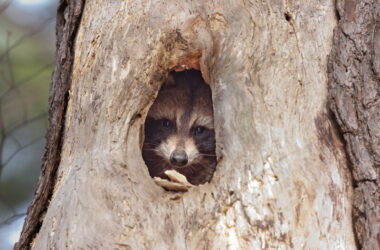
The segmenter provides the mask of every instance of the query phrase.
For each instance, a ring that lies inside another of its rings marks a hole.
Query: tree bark
[[[84,8],[74,46],[68,48],[75,55],[71,70],[59,72],[61,62],[57,60],[57,69],[53,78],[53,84],[63,85],[62,93],[69,91],[68,101],[52,123],[63,127],[47,137],[62,136],[63,143],[48,144],[44,167],[54,172],[48,176],[43,174],[41,179],[50,178],[55,187],[49,204],[41,203],[44,209],[32,217],[35,205],[31,205],[18,249],[31,245],[35,249],[236,249],[289,248],[302,249],[355,249],[351,212],[353,196],[352,179],[340,133],[336,128],[328,110],[328,90],[327,59],[332,47],[334,28],[337,24],[335,7],[331,1],[217,1],[113,1],[87,0]],[[141,156],[144,122],[148,110],[170,70],[198,66],[213,92],[218,164],[211,183],[192,188],[186,193],[167,192],[153,182]],[[62,37],[75,37],[75,23],[79,20],[81,7],[72,1],[66,7],[65,22],[57,24],[58,30],[64,26]],[[39,218],[42,222],[41,227],[28,225],[30,218]],[[67,58],[66,52],[58,51],[58,57]],[[62,76],[71,71],[70,79]],[[55,180],[54,169],[59,166]],[[55,154],[50,154],[50,149],[56,149]],[[59,100],[65,100],[61,93]]]
[[[57,37],[56,46],[56,66],[53,74],[49,97],[49,127],[46,136],[46,142],[45,151],[42,162],[43,162],[42,168],[34,198],[27,210],[27,216],[19,240],[14,249],[29,249],[30,243],[38,232],[41,226],[44,214],[46,212],[55,184],[55,176],[60,162],[60,158],[64,125],[65,116],[68,100],[68,93],[70,89],[70,79],[74,56],[74,41],[79,25],[84,4],[84,0],[73,1],[65,0],[60,0],[57,10],[57,14],[56,33]]]
[[[338,0],[336,5],[340,19],[339,24],[334,33],[334,45],[329,61],[329,87],[331,103],[331,108],[335,116],[345,140],[347,154],[350,160],[354,187],[353,220],[356,238],[359,248],[366,249],[380,249],[380,192],[379,188],[380,180],[379,174],[380,158],[380,100],[379,96],[380,90],[380,2],[368,0],[361,1],[343,0]]]

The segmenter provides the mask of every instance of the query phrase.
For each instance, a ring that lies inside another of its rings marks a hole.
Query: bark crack
[[[292,20],[293,20],[291,17],[291,20],[289,22],[292,27],[293,31],[295,36],[297,49],[301,57],[301,62],[303,70],[304,75],[306,75],[306,69],[304,63],[304,57],[299,45],[299,41],[298,38],[297,33]],[[302,87],[302,82],[300,82],[301,84]]]
[[[187,250],[188,249],[187,244],[187,231],[185,227],[185,233],[184,231],[185,235],[184,240],[185,245],[185,249]],[[185,208],[184,201],[182,198],[182,204],[183,212],[186,219],[187,217],[186,211]]]
[[[289,9],[289,5],[288,0],[285,0],[284,5],[285,11],[284,15],[287,22],[291,25],[296,41],[296,45],[299,55],[300,53],[301,58],[301,62],[304,75],[305,77],[306,75],[306,69],[304,63],[304,56],[300,48],[296,28],[295,30],[294,20],[293,16],[291,14],[288,9]],[[300,81],[300,85],[302,86],[302,82],[299,80]]]

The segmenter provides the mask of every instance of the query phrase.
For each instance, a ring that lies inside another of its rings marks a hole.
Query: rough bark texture
[[[331,124],[327,106],[327,55],[331,51],[333,32],[336,23],[333,3],[329,1],[181,1],[173,0],[109,1],[91,0],[86,3],[76,41],[72,80],[64,128],[64,139],[54,192],[40,230],[33,242],[33,249],[222,249],[230,248],[255,249],[355,249],[351,218],[352,182],[339,134]],[[205,80],[210,84],[213,93],[218,165],[211,183],[194,188],[184,194],[166,192],[150,178],[141,156],[142,130],[146,114],[167,74],[172,68],[199,65]]]
[[[365,0],[361,1],[347,0],[338,0],[336,5],[340,19],[334,34],[334,45],[329,61],[329,87],[331,103],[331,108],[342,132],[346,143],[346,150],[351,164],[354,183],[353,219],[357,242],[360,248],[367,249],[380,249],[380,192],[379,188],[380,180],[380,100],[379,96],[380,90],[380,2],[376,0]]]
[[[34,198],[28,209],[27,214],[19,242],[15,245],[15,249],[26,249],[30,248],[30,243],[38,232],[40,228],[43,216],[47,209],[55,184],[55,176],[59,165],[62,142],[64,119],[67,107],[68,98],[68,94],[70,87],[70,79],[74,56],[74,41],[80,23],[80,19],[84,4],[84,0],[72,1],[61,0],[58,5],[57,14],[56,33],[57,37],[56,48],[56,67],[52,77],[52,82],[49,97],[49,128],[46,135],[46,140],[45,153],[42,160],[43,164]]]

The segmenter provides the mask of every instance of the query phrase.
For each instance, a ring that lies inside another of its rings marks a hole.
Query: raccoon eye
[[[173,124],[172,123],[171,121],[167,119],[163,119],[162,122],[163,127],[167,128],[171,128]]]
[[[195,131],[194,129],[195,135],[200,135],[204,132],[205,128],[206,127],[200,126],[196,127],[195,126]]]

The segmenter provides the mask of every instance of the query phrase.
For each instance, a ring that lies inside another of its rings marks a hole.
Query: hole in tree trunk
[[[292,18],[290,14],[287,12],[286,13],[285,11],[284,16],[287,22],[290,22]]]
[[[213,107],[210,88],[203,79],[200,71],[196,70],[186,70],[179,72],[172,71],[167,81],[161,88],[155,101],[152,105],[145,121],[145,137],[142,152],[143,158],[152,177],[159,177],[163,179],[169,179],[165,171],[168,170],[174,170],[185,176],[190,183],[194,185],[202,184],[210,181],[213,175],[216,165],[214,124],[213,119]]]

